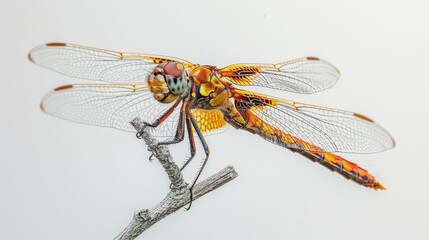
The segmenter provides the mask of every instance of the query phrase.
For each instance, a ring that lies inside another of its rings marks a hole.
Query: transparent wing
[[[330,88],[335,85],[340,75],[339,71],[334,66],[327,62],[318,58],[312,57],[306,57],[280,63],[276,64],[234,64],[218,70],[219,74],[231,82],[238,85],[257,86],[287,91],[296,93],[307,94],[318,92]]]
[[[278,99],[246,91],[237,90],[240,96],[236,100],[236,106],[238,110],[247,114],[254,115],[261,120],[260,127],[262,131],[267,131],[266,136],[273,136],[267,133],[281,131],[285,140],[283,143],[288,147],[300,150],[306,150],[326,152],[369,153],[373,153],[383,151],[394,147],[395,143],[393,139],[388,132],[379,125],[370,119],[362,115],[352,112]],[[309,146],[313,149],[307,149],[305,145]]]
[[[138,84],[77,84],[59,87],[47,93],[42,100],[40,104],[42,111],[54,116],[76,122],[86,124],[114,128],[135,133],[137,131],[128,123],[133,119],[137,117],[146,122],[152,122],[165,112],[174,103],[168,104],[160,103],[153,98],[152,93],[148,91],[147,86]],[[180,104],[173,113],[159,126],[153,129],[153,135],[161,137],[171,137],[175,135],[180,109]]]
[[[164,56],[139,54],[135,53],[128,53],[101,49],[78,45],[65,43],[50,43],[36,47],[29,52],[28,56],[29,60],[39,65],[57,72],[73,77],[85,79],[102,81],[114,83],[146,83],[146,78],[157,64],[167,61],[175,61],[183,63],[187,68],[194,65],[187,61],[182,59]]]

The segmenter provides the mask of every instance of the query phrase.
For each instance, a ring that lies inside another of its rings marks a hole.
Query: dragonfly
[[[204,150],[205,157],[190,188],[191,192],[206,164],[210,154],[210,149],[205,139],[207,135],[224,131],[228,125],[257,135],[270,142],[284,147],[326,167],[363,186],[378,190],[386,189],[373,175],[362,167],[334,153],[376,153],[395,147],[395,141],[387,131],[373,120],[361,114],[283,99],[238,88],[242,86],[258,86],[264,88],[302,94],[311,94],[331,88],[335,85],[340,76],[339,70],[330,63],[316,57],[305,57],[274,64],[234,64],[221,68],[215,66],[195,64],[179,58],[157,55],[122,52],[66,43],[48,43],[36,47],[29,52],[28,59],[38,65],[68,76],[94,81],[93,83],[71,84],[58,87],[47,93],[41,101],[40,107],[42,111],[54,116],[80,123],[114,128],[135,133],[135,129],[128,122],[137,117],[143,120],[155,136],[162,138],[160,145],[176,144],[187,138],[190,146],[190,156],[181,167],[182,171],[196,155],[196,139],[200,142]]]

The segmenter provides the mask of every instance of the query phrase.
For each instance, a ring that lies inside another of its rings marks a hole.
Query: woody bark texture
[[[173,160],[167,147],[162,145],[158,147],[158,141],[151,135],[149,130],[138,117],[129,123],[135,128],[137,132],[141,132],[141,137],[145,142],[148,148],[159,161],[164,168],[171,182],[171,190],[163,200],[154,207],[150,209],[145,209],[138,211],[134,214],[133,218],[126,228],[114,239],[116,240],[129,240],[137,238],[142,233],[154,224],[170,214],[189,204],[190,200],[189,186],[184,180],[179,168]],[[228,166],[210,177],[196,184],[193,189],[193,201],[194,201],[207,193],[216,189],[238,176],[233,167],[232,166]]]

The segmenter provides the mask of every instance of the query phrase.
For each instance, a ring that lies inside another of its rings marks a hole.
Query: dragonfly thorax
[[[148,77],[148,81],[151,91],[153,92],[154,98],[160,102],[167,103],[171,102],[178,98],[182,94],[186,91],[188,85],[187,74],[186,70],[182,64],[177,62],[165,62],[158,65]]]

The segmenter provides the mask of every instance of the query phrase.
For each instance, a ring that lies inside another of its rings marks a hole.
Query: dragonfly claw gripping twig
[[[165,217],[186,205],[190,202],[189,186],[184,180],[179,168],[173,160],[167,147],[163,145],[158,145],[157,141],[149,132],[142,121],[137,118],[130,123],[139,133],[139,134],[153,154],[159,161],[164,168],[171,182],[172,189],[161,202],[151,209],[144,209],[136,212],[128,226],[114,239],[117,240],[129,240],[134,239],[137,237],[151,226]],[[233,167],[232,166],[228,166],[217,173],[195,185],[193,189],[193,201],[209,192],[214,190],[238,176]]]

